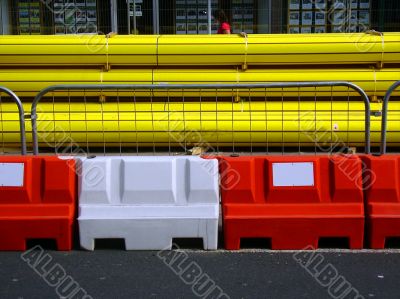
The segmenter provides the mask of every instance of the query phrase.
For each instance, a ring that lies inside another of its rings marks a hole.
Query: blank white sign
[[[0,186],[7,187],[22,187],[24,183],[24,163],[0,163]]]
[[[272,163],[273,177],[273,186],[277,187],[300,186],[314,186],[314,168],[312,162],[304,162],[300,163]]]

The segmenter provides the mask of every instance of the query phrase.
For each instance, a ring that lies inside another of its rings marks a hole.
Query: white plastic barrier
[[[217,250],[219,206],[219,196],[218,163],[216,159],[208,160],[197,157],[165,157],[160,156],[146,157],[98,157],[80,160],[79,191],[79,217],[80,243],[82,248],[89,250],[94,250],[95,239],[105,239],[124,238],[126,250],[157,250],[172,248],[172,238],[203,238],[204,249]]]

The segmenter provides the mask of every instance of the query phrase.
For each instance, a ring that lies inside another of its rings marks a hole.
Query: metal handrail
[[[69,90],[136,90],[140,89],[151,90],[158,90],[179,89],[183,90],[194,89],[232,89],[283,88],[324,87],[335,87],[339,86],[343,87],[347,87],[357,92],[363,99],[365,106],[365,153],[370,154],[370,102],[368,96],[363,89],[357,85],[350,82],[342,81],[332,81],[330,82],[299,82],[277,83],[255,84],[178,84],[159,84],[147,85],[125,84],[107,85],[109,84],[89,85],[80,84],[74,85],[56,85],[48,87],[40,91],[36,96],[32,104],[31,110],[31,114],[33,146],[33,154],[36,155],[39,153],[39,149],[37,131],[37,106],[43,96],[52,91]]]
[[[400,81],[397,81],[391,86],[385,95],[384,99],[383,100],[382,117],[381,130],[381,137],[380,154],[382,155],[386,153],[387,135],[387,124],[388,104],[389,102],[392,94],[400,85]]]
[[[12,91],[6,87],[0,86],[0,91],[5,93],[8,94],[11,98],[16,104],[18,108],[19,114],[20,133],[21,151],[21,155],[26,155],[27,151],[26,138],[25,128],[24,111],[23,105],[21,101],[17,95]]]

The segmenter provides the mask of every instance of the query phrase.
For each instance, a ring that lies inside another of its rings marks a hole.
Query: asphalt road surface
[[[230,252],[221,250],[214,252],[206,252],[199,250],[189,250],[132,252],[104,247],[91,252],[80,251],[64,252],[37,249],[24,252],[0,252],[0,298],[165,298],[346,298],[400,298],[400,250],[373,251],[321,250],[311,252],[281,252],[266,250],[249,250]]]

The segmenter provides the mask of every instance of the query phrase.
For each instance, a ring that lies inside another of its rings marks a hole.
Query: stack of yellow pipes
[[[117,146],[121,143],[125,146],[152,146],[161,147],[176,146],[184,144],[192,146],[203,143],[208,143],[213,146],[252,146],[256,147],[297,146],[299,142],[304,146],[312,146],[316,144],[345,143],[351,146],[364,146],[364,104],[357,102],[319,102],[248,102],[230,103],[224,102],[214,103],[206,102],[168,103],[87,103],[57,103],[55,108],[53,103],[44,103],[40,105],[38,128],[40,135],[39,141],[42,146],[55,146],[60,143],[68,146],[70,142],[81,145],[102,146],[104,141],[108,146]],[[0,139],[14,146],[19,142],[18,127],[18,117],[15,106],[11,104],[3,104],[1,114]],[[400,102],[394,102],[390,104],[388,146],[400,146]],[[373,145],[378,146],[380,135],[380,118],[373,117],[371,123]],[[371,107],[373,111],[378,111],[382,106],[378,103],[372,103]],[[25,108],[28,112],[31,104],[25,104]],[[27,123],[27,130],[31,131],[30,123]],[[32,141],[29,133],[28,142]]]
[[[0,36],[0,85],[11,89],[27,103],[42,89],[55,84],[163,84],[258,83],[309,81],[350,81],[364,89],[372,101],[379,100],[393,83],[400,79],[400,33],[370,33],[350,34],[250,35],[245,37],[236,35],[184,36],[111,36],[89,35],[63,36]],[[63,140],[59,132],[68,132],[76,142],[99,146],[104,142],[109,146],[158,146],[175,145],[182,142],[193,145],[206,141],[213,145],[227,145],[271,147],[299,143],[312,146],[316,143],[334,142],[333,135],[353,146],[362,145],[364,134],[364,121],[363,106],[357,93],[345,87],[301,88],[238,90],[175,90],[151,92],[147,90],[129,91],[75,91],[53,92],[48,95],[55,103],[39,105],[39,128],[41,145],[51,145]],[[18,139],[15,107],[11,104],[1,103],[0,143],[13,145]],[[399,105],[395,102],[390,105],[388,145],[396,145],[400,131],[398,120]],[[379,142],[380,117],[372,117],[372,143]],[[91,97],[101,95],[108,97],[105,102],[92,102]],[[311,121],[321,132],[313,135],[309,126]],[[381,111],[381,103],[373,103],[373,111]],[[333,104],[327,101],[340,98],[346,101]],[[394,91],[394,100],[400,95],[400,91]],[[45,127],[41,119],[53,124]],[[224,98],[233,102],[221,102]],[[300,118],[306,113],[306,119]]]
[[[21,97],[33,97],[42,89],[49,86],[59,84],[160,84],[164,83],[175,84],[206,84],[219,83],[223,84],[250,83],[294,82],[301,81],[347,81],[355,83],[365,90],[371,98],[375,96],[383,97],[385,93],[392,84],[400,78],[400,69],[390,69],[378,70],[365,68],[343,69],[312,69],[302,68],[297,70],[287,69],[249,69],[245,71],[233,69],[228,70],[182,69],[137,69],[133,70],[117,69],[106,71],[102,70],[78,69],[16,70],[0,70],[0,83],[13,90]],[[356,92],[346,87],[324,88],[286,88],[282,90],[278,88],[265,90],[257,89],[250,91],[246,89],[237,90],[242,97],[255,96],[263,97],[268,96],[287,97],[308,96],[359,96]],[[232,90],[215,90],[207,91],[202,89],[201,96],[232,96]],[[156,91],[152,93],[141,90],[135,95],[147,96],[151,94],[162,97],[167,96],[166,92]],[[82,91],[77,92],[71,91],[54,93],[55,96],[72,95],[76,96],[83,95]],[[186,89],[182,94],[193,97],[199,96],[200,91],[191,91]],[[170,90],[168,96],[181,96],[182,90]],[[132,90],[126,91],[120,90],[118,94],[128,96],[133,94]],[[102,94],[109,95],[116,95],[116,91],[108,92],[103,90]],[[96,95],[100,92],[92,92],[86,91],[85,95]],[[400,91],[396,91],[393,95],[399,95]]]
[[[81,66],[95,65],[112,66],[167,66],[172,67],[183,65],[190,67],[201,66],[207,66],[278,65],[312,65],[396,64],[400,63],[400,35],[396,33],[387,33],[380,35],[369,33],[348,34],[256,35],[249,35],[245,37],[234,35],[205,35],[141,36],[114,36],[110,37],[94,35],[60,36],[0,36],[0,65],[15,66]]]

